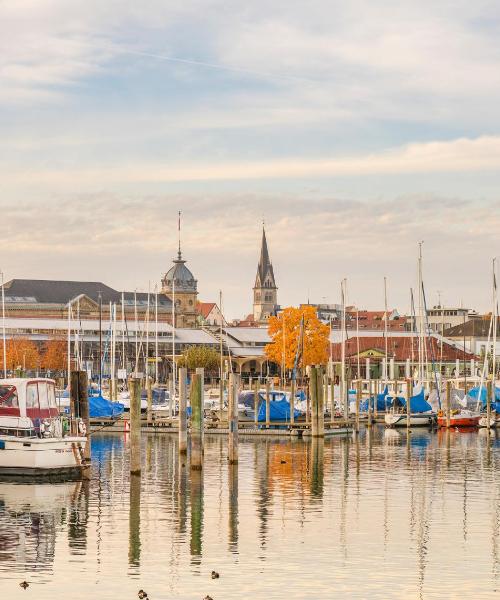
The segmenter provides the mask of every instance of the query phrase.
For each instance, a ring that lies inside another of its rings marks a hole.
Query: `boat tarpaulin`
[[[382,393],[376,395],[376,403],[377,411],[384,411],[392,405],[392,401],[388,397],[388,387],[386,386]],[[373,396],[369,398],[360,403],[360,412],[368,412],[369,402],[373,411],[375,401]]]
[[[290,421],[290,403],[284,399],[282,400],[274,401],[270,401],[270,421]],[[266,422],[266,403],[261,401],[258,412],[258,422]],[[297,418],[301,414],[299,410],[295,409],[294,412],[294,418]]]
[[[477,386],[473,388],[468,391],[468,396],[469,396],[477,401],[479,397],[484,407],[486,406],[487,394],[487,387],[485,383],[483,386]],[[500,407],[500,388],[495,387],[495,402],[492,403],[492,409],[494,405]],[[498,412],[497,408],[494,409]]]
[[[425,399],[423,387],[420,392],[410,398],[410,413],[420,413],[430,411],[432,410],[432,407]],[[397,400],[400,406],[406,407],[406,399],[402,397],[398,397]]]
[[[89,396],[89,414],[90,418],[115,418],[121,415],[124,410],[124,405],[120,403],[107,400],[101,396]]]

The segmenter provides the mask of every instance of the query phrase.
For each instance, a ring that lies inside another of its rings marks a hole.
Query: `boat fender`
[[[87,428],[85,422],[82,420],[80,420],[78,424],[78,429],[79,433],[83,436],[85,436],[87,432]]]

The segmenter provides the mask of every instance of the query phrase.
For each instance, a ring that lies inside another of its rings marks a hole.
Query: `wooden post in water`
[[[378,415],[378,396],[380,388],[380,380],[375,380],[374,384],[374,392],[375,390],[374,397],[374,402],[373,413],[374,419],[376,419]]]
[[[219,423],[222,423],[223,418],[224,402],[224,376],[221,368],[221,374],[219,384]]]
[[[228,456],[229,464],[238,464],[238,391],[240,379],[239,375],[231,373],[229,381],[228,406],[228,425],[229,429],[228,450]]]
[[[491,417],[491,407],[492,397],[494,393],[494,389],[493,380],[489,380],[487,384],[487,395],[486,408],[487,426],[487,430],[489,433],[491,424],[490,425]],[[496,350],[495,348],[494,351]]]
[[[174,382],[172,378],[169,378],[168,382],[169,398],[169,416],[170,420],[173,416],[173,412],[174,402],[175,391]]]
[[[318,403],[318,387],[317,366],[311,366],[309,370],[309,394],[311,401],[311,433],[313,437],[317,437],[318,421],[317,423]]]
[[[355,415],[356,419],[355,428],[355,432],[357,433],[359,432],[360,418],[360,406],[362,394],[362,383],[361,379],[358,379],[356,383],[357,383],[356,390],[356,411]]]
[[[147,418],[148,424],[152,419],[152,393],[151,378],[147,373],[146,376],[146,380],[147,402]]]
[[[332,375],[330,379],[330,397],[331,417],[331,421],[333,424],[335,417],[335,407],[334,388],[335,378],[332,369]]]
[[[294,415],[295,407],[295,393],[296,384],[295,377],[293,377],[291,382],[290,403],[290,423],[294,425],[295,419]]]
[[[311,402],[311,433],[312,437],[324,437],[324,417],[323,396],[322,371],[320,367],[311,366],[310,371],[310,382],[309,382]]]
[[[266,381],[266,400],[265,398],[266,406],[266,428],[270,428],[270,385],[269,378],[267,378]]]
[[[411,384],[410,379],[406,379],[406,404],[407,426],[407,430],[411,429],[410,428],[411,414]]]
[[[70,375],[70,398],[72,418],[72,434],[79,436],[82,435],[78,429],[78,425],[74,419],[80,419],[83,423],[85,427],[85,435],[87,439],[85,444],[84,455],[85,464],[89,466],[91,457],[90,446],[90,424],[89,413],[88,390],[88,376],[86,371],[72,371]]]
[[[132,376],[129,380],[130,404],[130,472],[137,475],[141,473],[141,382],[140,378],[136,376]]]
[[[204,406],[205,408],[204,399],[204,390],[205,382],[204,373],[204,369],[203,367],[200,367],[196,368],[196,374],[200,375],[201,379],[201,387],[202,401],[201,399],[202,412],[204,412]]]
[[[187,369],[183,367],[178,369],[179,385],[179,412],[178,416],[179,428],[179,451],[182,455],[187,453]]]
[[[451,388],[452,382],[448,379],[446,382],[446,395],[445,399],[446,407],[445,405],[446,417],[446,426],[449,430],[451,422]]]
[[[258,422],[259,404],[259,399],[260,383],[258,379],[254,382],[254,422],[257,427]]]
[[[375,381],[369,380],[368,385],[368,389],[369,395],[368,395],[367,418],[367,427],[371,427],[372,425],[372,397],[375,404],[376,400],[376,396],[373,392],[375,388]]]
[[[190,394],[191,416],[191,470],[201,470],[203,465],[203,426],[202,385],[202,376],[198,373],[192,375]]]

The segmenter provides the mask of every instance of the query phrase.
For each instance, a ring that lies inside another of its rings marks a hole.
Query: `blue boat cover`
[[[270,401],[270,421],[290,421],[290,406],[287,400],[283,399],[278,401]],[[266,406],[265,402],[261,402],[259,407],[258,416],[258,422],[266,422]],[[299,410],[295,409],[294,412],[294,418],[298,417],[301,414]]]
[[[422,388],[419,393],[414,396],[410,397],[410,413],[418,413],[425,412],[433,410],[431,406],[425,399],[424,390]],[[406,406],[406,399],[401,397],[397,398],[399,404],[404,407]]]
[[[115,418],[121,415],[124,410],[124,405],[116,402],[111,402],[100,396],[89,396],[89,414],[90,418]]]
[[[480,397],[482,403],[484,408],[486,406],[487,394],[487,385],[477,386],[473,388],[468,391],[468,396],[474,399],[478,400],[480,390],[481,390]],[[495,402],[491,403],[492,410],[495,410],[496,412],[500,412],[500,388],[495,387]]]
[[[383,411],[392,406],[392,399],[388,398],[388,388],[387,385],[381,394],[377,394],[377,411]],[[374,396],[369,398],[360,403],[360,412],[368,412],[369,402],[373,411],[374,403]]]

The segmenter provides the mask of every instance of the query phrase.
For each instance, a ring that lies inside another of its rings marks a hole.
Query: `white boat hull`
[[[491,416],[490,419],[490,428],[495,428],[498,426],[500,426],[500,422],[498,421],[497,420],[495,416]],[[488,425],[488,421],[487,416],[483,416],[479,421],[478,425],[481,427],[486,428]]]
[[[432,412],[428,412],[426,413],[414,413],[410,414],[410,427],[427,426],[431,426],[436,420],[436,413]],[[408,419],[406,413],[385,413],[385,422],[388,427],[408,427]]]
[[[68,472],[79,471],[86,466],[84,456],[87,438],[83,437],[48,438],[37,438],[6,436],[0,436],[0,474],[27,475],[62,474]]]

